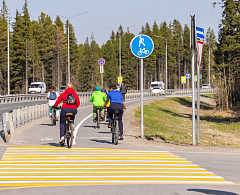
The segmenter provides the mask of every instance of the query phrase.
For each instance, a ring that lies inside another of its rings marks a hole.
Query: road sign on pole
[[[186,74],[186,78],[189,79],[191,78],[191,75],[190,74]]]
[[[144,135],[143,114],[143,58],[145,58],[149,56],[152,52],[154,48],[154,44],[152,40],[149,36],[145,35],[137,35],[137,36],[133,38],[130,44],[131,51],[135,57],[141,58],[140,63],[141,61],[141,87],[140,85],[141,93],[140,97],[141,105],[141,135],[142,139]]]
[[[123,77],[119,76],[118,78],[117,76],[118,84],[121,84],[123,81]]]
[[[181,76],[181,82],[182,84],[186,83],[186,76]]]
[[[200,134],[200,80],[201,78],[200,71],[202,56],[203,46],[203,42],[205,37],[204,36],[204,29],[198,26],[196,28],[197,46],[197,79],[197,145],[201,144],[200,143],[200,138],[199,140]]]
[[[104,68],[103,67],[105,66],[100,66],[100,73],[103,73],[104,72]]]
[[[102,58],[101,57],[98,61],[98,63],[101,67],[102,66],[105,64],[105,60]]]

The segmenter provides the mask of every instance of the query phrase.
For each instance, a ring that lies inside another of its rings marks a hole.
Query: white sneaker
[[[63,135],[60,139],[59,143],[63,143],[64,141],[64,137]]]

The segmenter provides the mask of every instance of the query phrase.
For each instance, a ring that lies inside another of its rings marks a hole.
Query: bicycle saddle
[[[114,114],[119,114],[121,112],[118,110],[114,110]]]

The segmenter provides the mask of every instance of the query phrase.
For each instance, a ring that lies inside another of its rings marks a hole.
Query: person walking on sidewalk
[[[124,103],[125,101],[125,95],[127,92],[127,88],[124,84],[124,82],[122,82],[120,89],[120,93],[121,91],[123,98]]]

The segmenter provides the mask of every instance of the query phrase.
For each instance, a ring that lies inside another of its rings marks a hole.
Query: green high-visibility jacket
[[[106,102],[106,97],[105,93],[103,93],[100,91],[95,91],[92,95],[89,101],[94,103],[92,104],[95,106],[104,106],[105,100]]]

